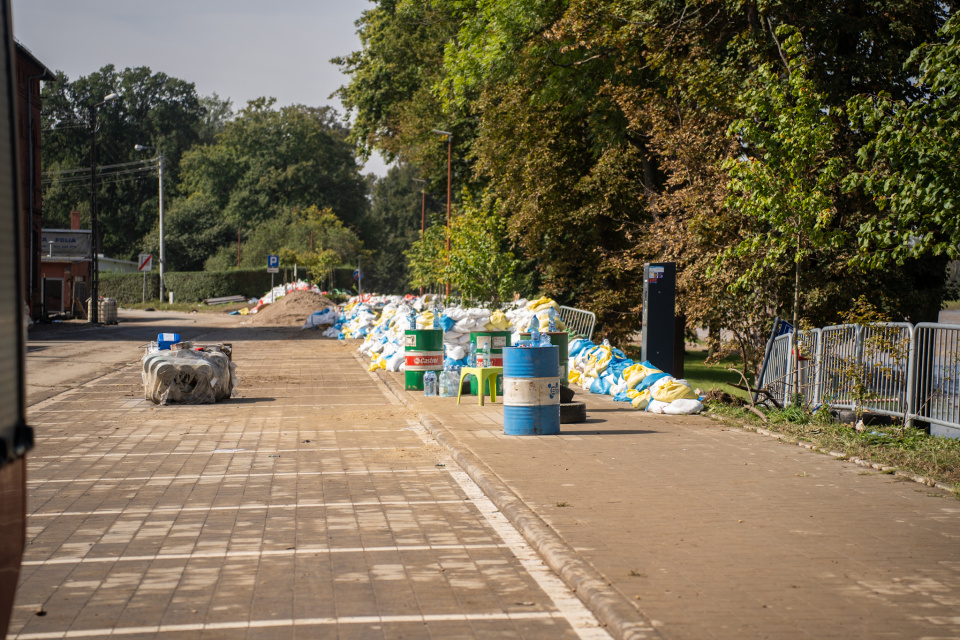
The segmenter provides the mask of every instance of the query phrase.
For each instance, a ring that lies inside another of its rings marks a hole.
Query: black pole
[[[99,228],[97,210],[97,174],[96,151],[97,109],[95,106],[90,108],[91,142],[91,189],[90,193],[91,227],[92,236],[91,241],[92,249],[91,272],[89,276],[91,285],[91,301],[89,313],[89,323],[94,324],[99,324],[99,282],[98,263],[99,241]]]

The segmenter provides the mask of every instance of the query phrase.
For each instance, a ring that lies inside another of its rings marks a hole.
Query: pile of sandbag
[[[237,393],[236,365],[232,361],[227,346],[191,348],[187,342],[184,348],[159,350],[154,343],[142,359],[142,376],[145,398],[157,404],[205,404],[227,399]]]
[[[613,347],[605,340],[599,346],[586,339],[579,339],[570,344],[569,351],[569,382],[591,393],[609,395],[616,401],[629,402],[636,409],[659,413],[680,415],[699,413],[704,409],[698,395],[685,380],[674,378],[648,362],[637,363],[630,359],[620,350]]]

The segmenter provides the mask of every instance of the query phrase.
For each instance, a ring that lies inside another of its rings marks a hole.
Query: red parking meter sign
[[[152,271],[152,261],[153,259],[152,254],[140,254],[138,260],[138,272],[147,272]]]

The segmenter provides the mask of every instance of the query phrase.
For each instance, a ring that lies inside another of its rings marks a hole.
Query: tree
[[[955,167],[960,152],[960,67],[960,19],[955,15],[940,29],[938,41],[917,47],[905,64],[905,70],[917,69],[915,85],[920,95],[915,99],[896,99],[889,92],[853,97],[848,104],[853,122],[876,136],[859,150],[858,159],[862,172],[852,173],[845,182],[848,188],[862,188],[874,198],[879,214],[864,221],[859,231],[861,253],[857,258],[869,266],[885,266],[925,255],[945,256],[956,260],[960,255],[960,219],[957,196],[960,191],[960,174]]]
[[[449,264],[445,271],[448,279],[457,292],[469,299],[484,303],[489,302],[496,306],[512,298],[514,293],[527,293],[524,289],[525,283],[520,273],[521,263],[510,249],[506,231],[506,219],[497,213],[498,203],[488,196],[485,201],[475,201],[468,193],[461,196],[461,214],[453,220],[450,231],[451,241]]]
[[[359,230],[365,246],[371,249],[369,259],[365,259],[365,275],[364,286],[372,291],[401,292],[408,286],[409,276],[404,254],[420,236],[422,211],[426,208],[426,218],[428,223],[434,213],[440,213],[443,207],[437,199],[428,194],[421,194],[421,186],[413,182],[418,173],[415,167],[402,162],[389,169],[387,175],[376,180],[372,185],[370,208]]]
[[[794,268],[793,325],[798,328],[802,264],[815,252],[835,247],[843,241],[843,232],[835,227],[836,208],[833,195],[839,186],[841,161],[832,154],[836,115],[824,109],[825,100],[809,79],[808,63],[803,56],[803,41],[798,31],[788,27],[777,29],[777,36],[786,36],[783,46],[785,70],[773,64],[762,65],[745,89],[739,102],[745,116],[731,124],[730,131],[739,141],[743,154],[723,163],[730,176],[728,205],[748,218],[744,240],[723,255],[751,256],[751,266],[738,278],[738,285],[747,286],[784,262],[789,262]]]
[[[44,183],[44,226],[69,227],[69,212],[74,209],[82,210],[85,224],[89,227],[90,107],[112,92],[120,93],[119,99],[98,109],[98,165],[125,165],[103,171],[98,181],[98,200],[103,249],[106,255],[133,260],[155,227],[158,214],[158,181],[156,177],[156,163],[148,153],[135,151],[134,145],[143,144],[161,149],[165,159],[165,196],[176,197],[181,155],[196,142],[211,111],[230,110],[216,96],[203,100],[198,96],[192,83],[141,67],[118,70],[112,64],[72,82],[59,71],[56,80],[43,86],[42,136]]]
[[[409,285],[414,288],[422,287],[427,291],[439,291],[442,285],[446,280],[446,229],[439,216],[434,216],[426,230],[423,239],[415,241],[410,248],[404,254],[407,259],[407,269],[409,276]]]
[[[336,112],[328,107],[317,108],[297,105],[273,109],[274,99],[261,98],[252,101],[224,126],[215,143],[195,147],[183,157],[182,189],[187,195],[204,194],[220,213],[226,223],[234,227],[247,229],[281,216],[286,212],[310,206],[331,207],[346,224],[358,224],[366,209],[366,184],[360,175],[353,149],[347,141],[347,130],[337,122]]]

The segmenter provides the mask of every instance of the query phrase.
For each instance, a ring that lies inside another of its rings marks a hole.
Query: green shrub
[[[271,275],[264,269],[245,269],[217,272],[171,272],[165,274],[165,291],[173,291],[175,300],[183,302],[198,302],[210,298],[237,295],[242,295],[248,298],[261,296],[270,289]],[[141,302],[143,295],[143,274],[123,274],[105,273],[100,276],[100,296],[116,298],[119,304],[126,305]],[[152,272],[146,275],[146,300],[157,300],[159,296],[159,274]],[[274,275],[274,282],[279,284],[282,279]]]

